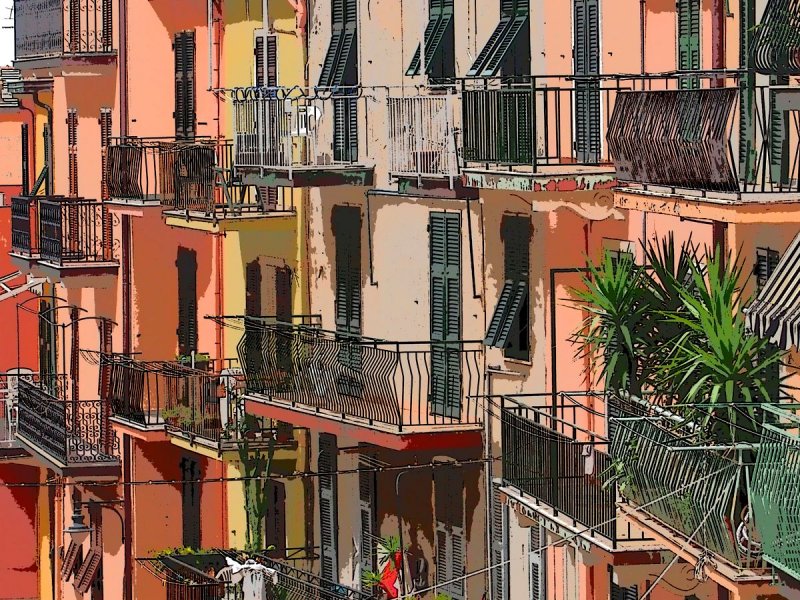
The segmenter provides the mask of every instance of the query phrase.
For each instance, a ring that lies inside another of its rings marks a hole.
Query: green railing
[[[619,483],[621,495],[624,499],[698,545],[740,567],[756,568],[761,566],[758,542],[750,524],[747,488],[752,469],[748,455],[752,451],[698,443],[692,425],[655,408],[642,415],[614,417],[611,456],[621,476]]]
[[[764,406],[766,417],[751,486],[751,501],[756,524],[761,534],[764,557],[771,565],[800,580],[800,416],[772,407]]]

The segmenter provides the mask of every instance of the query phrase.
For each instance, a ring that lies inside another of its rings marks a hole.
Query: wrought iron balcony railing
[[[100,55],[113,53],[113,0],[14,0],[13,10],[14,16],[15,54],[16,60],[76,55]]]
[[[367,97],[360,88],[354,87],[331,92],[305,91],[299,88],[251,88],[234,90],[235,148],[234,164],[239,170],[279,170],[291,172],[295,169],[338,167],[364,164],[364,158],[359,156],[359,132],[365,132],[366,114],[370,108]]]
[[[138,361],[119,355],[103,355],[100,362],[109,370],[107,398],[116,419],[147,429],[164,429],[185,436],[203,439],[224,449],[233,448],[241,441],[246,441],[250,449],[267,445],[276,432],[263,419],[246,415],[241,395],[244,390],[244,374],[234,361],[227,361],[226,367],[207,371],[168,361]]]
[[[112,262],[112,240],[110,216],[104,206],[100,203],[90,200],[52,196],[39,199],[38,208],[40,259],[60,266],[69,263]]]
[[[620,473],[620,491],[624,499],[661,522],[671,530],[679,532],[693,543],[725,559],[737,567],[755,569],[762,567],[759,537],[750,514],[751,505],[746,484],[752,477],[752,461],[735,445],[723,450],[721,445],[702,445],[697,443],[692,425],[661,409],[649,409],[643,414],[612,418],[614,430],[610,454]]]
[[[12,197],[11,202],[11,250],[15,253],[27,257],[36,257],[39,253],[38,200],[34,197]]]
[[[399,432],[417,427],[479,424],[482,419],[477,398],[482,388],[482,345],[477,342],[396,342],[339,334],[308,326],[266,322],[246,317],[243,337],[238,346],[240,362],[245,370],[247,393],[264,395],[271,400],[326,413],[332,416],[391,428]]]
[[[589,407],[590,402],[604,409],[607,405],[605,395],[594,393],[557,393],[553,407],[553,394],[520,395],[502,397],[503,479],[539,504],[543,503],[552,509],[554,514],[571,521],[571,525],[588,537],[601,536],[615,545],[620,542],[644,539],[643,535],[632,531],[630,525],[620,519],[616,506],[616,489],[611,480],[611,459],[608,454],[608,439],[597,432],[605,429],[606,413]]]
[[[232,215],[293,210],[290,194],[270,196],[266,190],[241,185],[233,172],[233,143],[229,140],[195,139],[190,141],[184,140],[128,137],[113,140],[107,151],[106,183],[109,197],[116,200],[154,200],[171,210],[199,212],[208,215]]]
[[[455,122],[456,95],[444,89],[442,93],[388,98],[389,127],[390,171],[393,176],[426,178],[433,177],[455,178],[459,173],[457,150],[458,143]]]
[[[800,500],[800,416],[795,412],[764,406],[766,418],[762,428],[762,433],[751,484],[751,499],[756,525],[760,534],[764,557],[771,565],[795,578],[800,580],[800,529],[796,517]]]
[[[48,457],[62,467],[118,464],[118,443],[108,423],[107,405],[102,400],[70,400],[60,399],[42,383],[37,384],[20,379],[19,383],[17,435],[19,439],[34,450]]]

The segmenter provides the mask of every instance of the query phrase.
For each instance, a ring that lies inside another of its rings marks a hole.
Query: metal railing
[[[33,256],[39,253],[38,242],[38,200],[34,197],[11,197],[11,250],[25,256]]]
[[[19,380],[17,436],[28,444],[41,450],[66,466],[117,462],[118,443],[108,423],[105,404],[102,400],[80,400],[76,401],[59,399],[41,385]]]
[[[752,476],[752,457],[747,457],[748,451],[729,445],[710,446],[699,441],[696,431],[678,417],[671,416],[665,409],[652,408],[644,414],[632,414],[622,410],[622,416],[612,418],[614,433],[611,448],[611,456],[617,466],[621,496],[629,502],[640,507],[671,529],[679,532],[696,544],[740,567],[759,568],[763,566],[760,549],[752,519],[748,483]]]
[[[457,150],[458,145],[455,115],[456,96],[448,90],[444,89],[442,93],[404,97],[388,97],[390,168],[390,174],[397,176],[430,177],[457,177],[459,172]]]
[[[286,600],[369,600],[374,598],[373,594],[357,590],[332,581],[327,580],[317,575],[292,566],[261,553],[257,555],[258,561],[267,567],[277,571],[278,581],[276,588],[284,591]]]
[[[60,265],[75,262],[108,262],[112,260],[109,222],[110,216],[106,208],[100,203],[90,200],[53,196],[40,198],[38,202],[38,212],[40,251],[40,259]]]
[[[267,190],[241,185],[233,170],[233,141],[196,138],[192,141],[171,139],[126,137],[114,139],[108,149],[107,157],[106,180],[110,198],[121,200],[155,200],[161,202],[167,209],[198,212],[208,215],[214,214],[231,215],[246,213],[294,210],[291,193],[269,197]]]
[[[468,424],[479,424],[482,420],[477,398],[482,388],[482,345],[477,342],[395,342],[341,334],[303,325],[266,323],[246,317],[243,336],[237,349],[245,372],[247,391],[290,403],[328,412],[345,419],[357,419],[402,430],[409,427]]]
[[[14,14],[15,51],[16,60],[64,55],[108,54],[113,52],[113,23],[112,0],[14,0],[13,10]]]
[[[330,92],[306,91],[296,88],[240,88],[233,90],[235,134],[234,143],[234,162],[237,169],[278,169],[291,171],[296,168],[342,166],[362,164],[359,160],[359,133],[365,131],[364,123],[369,106],[361,88],[354,87]]]
[[[776,568],[800,579],[800,531],[796,518],[800,501],[800,416],[794,411],[765,406],[765,419],[751,484],[751,499],[755,523],[758,529],[765,559]]]
[[[631,533],[630,527],[620,528],[616,505],[616,489],[611,480],[611,460],[608,454],[608,440],[595,431],[605,429],[605,413],[586,406],[590,400],[603,406],[607,402],[602,394],[590,393],[560,393],[556,397],[557,406],[552,407],[553,394],[514,395],[502,397],[502,413],[503,479],[524,493],[550,506],[557,514],[572,520],[572,525],[581,530],[588,528],[586,535],[601,535],[614,543],[642,538]]]

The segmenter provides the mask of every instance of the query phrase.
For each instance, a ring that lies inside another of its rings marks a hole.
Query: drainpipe
[[[711,28],[712,48],[712,70],[723,70],[726,66],[726,59],[725,55],[726,51],[726,0],[712,0]],[[719,78],[712,80],[712,87],[721,87],[725,84],[724,79]]]
[[[120,122],[120,137],[124,138],[128,136],[129,107],[128,100],[128,34],[127,11],[127,0],[119,0],[119,76],[120,80],[119,84],[120,88],[119,108]]]
[[[44,110],[47,114],[48,134],[45,141],[45,161],[47,168],[47,176],[45,182],[46,189],[44,195],[50,195],[54,193],[53,182],[53,173],[52,162],[54,149],[53,142],[53,108],[40,101],[38,91],[34,91],[32,94],[33,103]]]
[[[641,54],[640,59],[640,71],[643,76],[646,72],[646,0],[640,0],[640,50]]]

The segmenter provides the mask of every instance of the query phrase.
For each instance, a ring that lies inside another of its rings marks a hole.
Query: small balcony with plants
[[[244,371],[249,411],[284,421],[338,431],[343,425],[352,435],[365,440],[379,440],[387,447],[400,449],[423,444],[466,442],[481,431],[482,414],[478,401],[483,386],[481,342],[453,341],[398,342],[326,331],[316,325],[245,316],[242,338],[238,346],[239,359]]]
[[[12,245],[10,256],[16,264],[27,271],[35,271],[56,279],[85,275],[98,276],[116,274],[118,267],[112,235],[112,217],[102,203],[86,199],[57,196],[12,197]]]
[[[16,439],[32,454],[63,476],[101,478],[116,478],[120,471],[118,440],[110,425],[110,411],[107,402],[101,399],[80,399],[72,390],[74,383],[62,377],[45,377],[32,381],[22,378],[18,381]]]
[[[635,264],[631,255],[606,256],[599,265],[590,264],[581,289],[573,292],[587,317],[577,336],[583,350],[599,368],[598,378],[616,398],[609,413],[611,471],[623,501],[621,511],[682,559],[697,565],[697,572],[705,578],[712,569],[728,581],[761,586],[770,580],[763,561],[764,530],[754,512],[754,497],[751,491],[764,406],[782,402],[786,395],[777,368],[783,354],[749,332],[741,307],[748,304],[741,291],[747,276],[738,257],[696,247],[688,241],[677,248],[671,236],[650,242],[643,249],[644,265]]]
[[[265,449],[271,446],[285,448],[294,445],[292,438],[279,440],[278,429],[265,419],[245,414],[242,396],[244,389],[244,375],[233,359],[218,365],[211,361],[198,361],[193,366],[181,361],[142,361],[119,355],[103,355],[101,361],[108,373],[108,385],[107,398],[113,414],[112,419],[116,425],[147,439],[156,440],[172,436],[222,452],[242,449],[253,450]]]
[[[233,168],[233,141],[199,138],[180,140],[169,138],[151,138],[128,137],[113,139],[107,150],[105,182],[111,205],[162,207],[171,224],[180,225],[181,220],[217,223],[268,217],[291,217],[295,213],[292,195],[283,193],[274,188],[243,185]]]
[[[374,99],[368,90],[354,86],[333,89],[271,88],[237,88],[232,91],[235,133],[234,142],[234,164],[237,175],[245,185],[295,187],[316,187],[346,185],[373,185],[373,165],[366,146],[366,137],[369,110],[373,110]]]
[[[57,66],[86,66],[111,64],[116,58],[113,25],[115,18],[113,11],[113,0],[13,0],[15,66],[22,70],[51,68]]]

